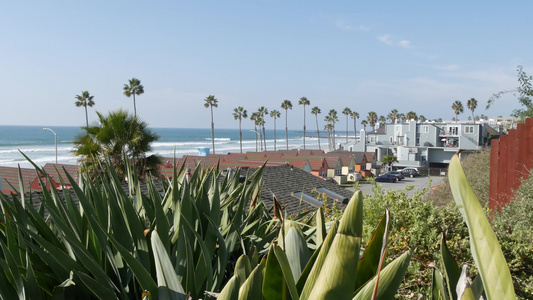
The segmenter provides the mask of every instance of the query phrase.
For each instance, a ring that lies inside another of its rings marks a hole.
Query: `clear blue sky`
[[[338,111],[341,123],[346,119],[341,110],[348,106],[365,118],[369,110],[385,116],[393,107],[404,113],[412,110],[429,118],[451,119],[454,115],[450,105],[456,100],[462,100],[466,111],[459,117],[465,121],[471,112],[466,109],[466,100],[473,97],[479,101],[477,115],[508,116],[519,103],[512,95],[500,99],[494,107],[485,111],[486,100],[495,92],[516,87],[517,65],[523,65],[526,72],[533,76],[533,65],[530,15],[533,10],[532,1],[226,1],[20,1],[0,2],[0,125],[82,126],[85,121],[83,108],[74,107],[74,96],[87,89],[94,96],[95,106],[89,109],[90,122],[96,119],[95,111],[104,112],[123,108],[133,112],[133,101],[122,94],[123,85],[132,77],[140,78],[146,92],[137,98],[137,113],[153,127],[183,127],[206,128],[210,126],[209,110],[203,107],[203,99],[212,94],[220,101],[215,113],[215,128],[237,128],[238,124],[231,115],[234,107],[243,106],[250,113],[261,106],[282,111],[282,119],[278,121],[278,129],[284,125],[284,113],[279,106],[284,99],[292,100],[294,108],[289,114],[291,130],[301,128],[304,112],[297,102],[303,95],[322,110],[321,123],[326,112],[333,108]],[[308,129],[316,127],[308,111]],[[254,127],[247,119],[242,126]],[[269,117],[267,127],[274,126]]]

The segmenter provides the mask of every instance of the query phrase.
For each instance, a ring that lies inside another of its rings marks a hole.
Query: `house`
[[[488,141],[489,132],[493,131],[488,124],[467,122],[444,122],[440,123],[428,122],[420,123],[413,120],[405,123],[387,124],[367,133],[361,129],[361,137],[359,142],[348,142],[344,148],[350,151],[375,152],[375,159],[379,162],[383,156],[392,155],[396,156],[398,161],[394,166],[405,167],[447,167],[452,157],[458,150],[467,151],[473,151],[483,149]]]
[[[74,165],[56,164],[47,163],[42,169],[48,174],[50,178],[49,180],[45,180],[43,176],[37,173],[36,169],[30,168],[6,167],[0,167],[0,191],[7,194],[12,193],[16,193],[20,191],[21,182],[19,182],[19,169],[22,179],[22,186],[25,191],[42,191],[41,180],[46,186],[47,191],[52,187],[56,189],[69,189],[72,187],[66,175],[67,173],[78,183],[78,166]]]

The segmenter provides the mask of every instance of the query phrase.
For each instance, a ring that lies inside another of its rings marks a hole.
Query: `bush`
[[[507,260],[514,282],[517,295],[526,299],[533,299],[533,270],[531,267],[533,263],[533,230],[533,177],[530,173],[529,179],[522,180],[522,184],[516,192],[513,200],[499,211],[496,211],[492,219],[493,227],[497,235],[504,254]]]

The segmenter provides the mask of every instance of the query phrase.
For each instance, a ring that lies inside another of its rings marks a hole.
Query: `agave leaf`
[[[92,277],[85,273],[80,271],[74,270],[73,271],[74,273],[88,289],[89,290],[91,291],[93,295],[100,299],[113,298],[111,297],[115,296],[115,292],[108,286],[102,284],[97,280],[93,279]]]
[[[379,266],[380,259],[383,242],[383,237],[385,232],[388,228],[386,226],[387,222],[386,218],[387,214],[384,214],[381,219],[368,244],[364,251],[363,255],[359,261],[357,269],[357,274],[355,280],[356,283],[355,288],[357,290],[361,288],[364,284],[377,274],[377,270]]]
[[[471,250],[475,261],[482,279],[485,291],[489,299],[515,299],[516,297],[509,269],[496,236],[481,206],[468,182],[457,155],[457,154],[452,157],[449,168],[449,181],[453,196],[464,219],[467,224],[469,231]]]
[[[5,261],[2,261],[2,266],[5,271],[6,276],[15,289],[19,299],[25,299],[26,297],[23,279],[15,260],[11,253],[8,249],[7,245],[0,239],[0,247],[4,255]]]
[[[262,288],[263,278],[262,269],[261,265],[257,265],[255,269],[251,273],[249,277],[244,281],[239,290],[239,294],[238,299],[241,300],[262,300]]]
[[[347,206],[340,222],[338,231],[329,250],[319,276],[309,296],[309,299],[349,299],[354,291],[355,287],[355,280],[360,249],[362,231],[363,213],[363,201],[361,191],[356,191]]]
[[[175,272],[167,252],[156,231],[153,231],[151,235],[151,240],[154,258],[155,267],[157,276],[158,292],[160,298],[169,299],[177,299],[182,300],[186,299],[184,290],[181,284],[178,280]]]
[[[460,299],[463,300],[476,300],[476,299],[472,290],[469,286],[468,288],[466,288],[463,294]]]
[[[267,257],[262,290],[264,299],[298,299],[298,293],[296,287],[294,278],[292,274],[290,263],[287,259],[287,257],[280,247],[272,245]]]
[[[380,283],[376,295],[378,299],[393,299],[408,267],[412,253],[411,251],[407,251],[389,264],[381,271],[380,278]],[[366,283],[353,299],[356,300],[371,299],[377,279],[375,276],[372,280]]]
[[[291,227],[288,232],[287,236],[285,238],[285,251],[292,273],[294,280],[297,280],[300,276],[308,261],[311,255],[308,248],[307,249],[307,244],[301,233],[294,227]]]
[[[471,287],[475,299],[480,299],[480,298],[483,294],[484,290],[483,289],[483,283],[480,276],[476,276],[476,277],[473,281],[470,287]],[[486,298],[485,296],[484,298]]]
[[[325,239],[327,235],[327,233],[325,223],[325,219],[324,212],[322,207],[320,207],[317,212],[316,217],[316,245],[318,246],[322,244]]]
[[[447,300],[445,289],[443,274],[440,271],[436,266],[432,264],[433,269],[432,276],[432,283],[431,287],[432,293],[432,298],[430,299],[437,300]]]
[[[230,279],[225,285],[221,292],[220,293],[217,299],[220,300],[238,300],[239,290],[242,283],[241,278],[235,275],[230,278]]]
[[[446,232],[443,232],[441,240],[441,258],[445,273],[447,281],[447,285],[448,293],[451,299],[455,300],[457,299],[456,290],[456,285],[460,277],[461,271],[455,259],[449,250],[446,243]]]
[[[308,299],[311,292],[315,285],[320,274],[325,261],[333,241],[336,236],[338,228],[338,221],[334,221],[324,241],[319,249],[315,250],[315,253],[319,252],[318,253],[316,261],[312,263],[312,258],[302,273],[298,281],[297,286],[300,293],[300,300]],[[305,276],[303,275],[309,272],[309,275]]]

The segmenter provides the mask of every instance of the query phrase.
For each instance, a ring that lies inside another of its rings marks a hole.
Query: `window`
[[[393,138],[391,135],[389,138],[389,143],[393,144],[391,143],[393,143]]]
[[[474,127],[472,126],[467,126],[464,128],[464,132],[468,134],[473,134],[474,132]]]
[[[429,126],[427,125],[423,125],[422,128],[422,132],[424,133],[428,133],[429,131]]]
[[[449,134],[452,135],[457,135],[459,131],[458,132],[458,127],[449,127]]]

